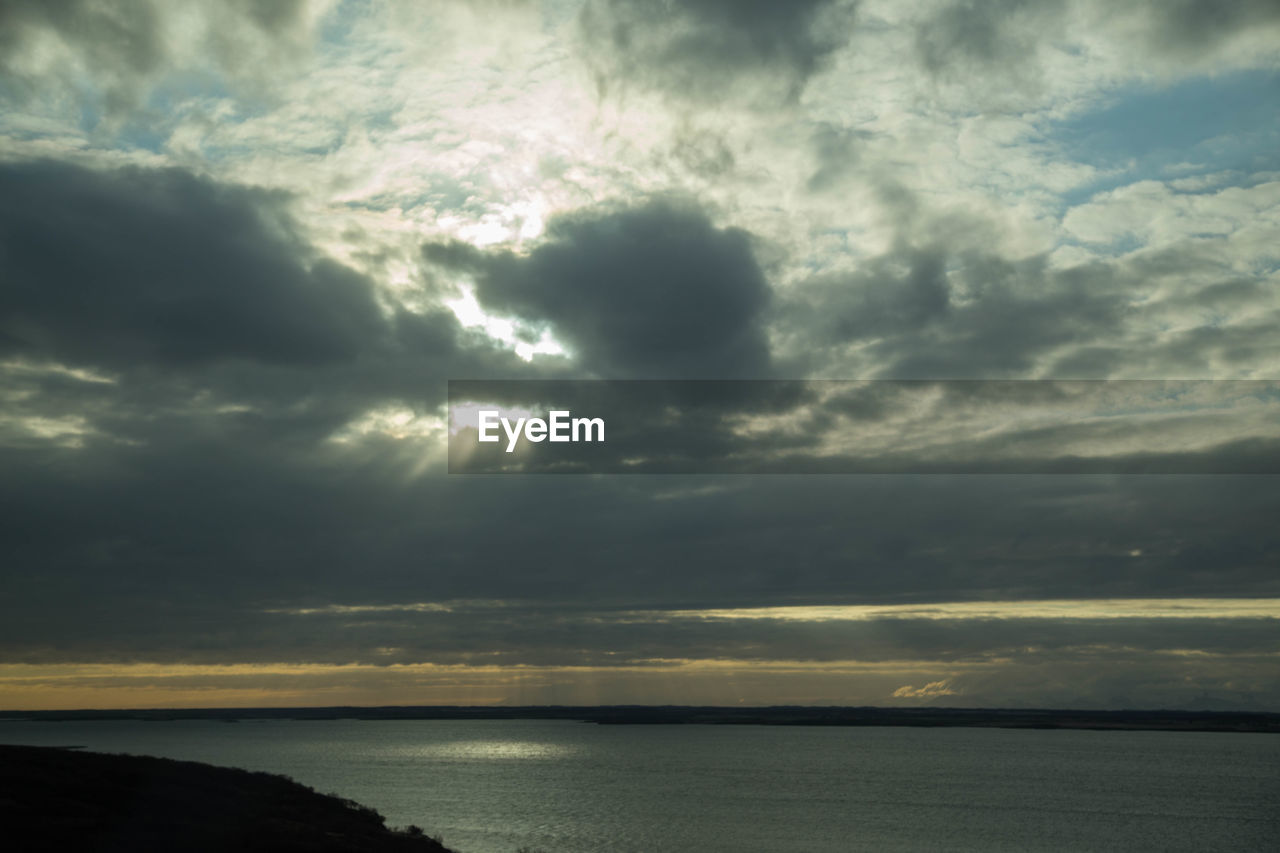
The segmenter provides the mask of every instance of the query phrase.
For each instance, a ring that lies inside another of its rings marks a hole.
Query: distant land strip
[[[629,705],[623,706],[439,706],[87,710],[0,711],[0,720],[61,721],[118,720],[154,721],[221,720],[229,723],[258,720],[463,720],[560,719],[602,724],[704,724],[841,726],[982,727],[1026,729],[1149,730],[1174,731],[1280,733],[1280,713],[1227,711],[996,709],[775,706],[769,707],[670,706]]]

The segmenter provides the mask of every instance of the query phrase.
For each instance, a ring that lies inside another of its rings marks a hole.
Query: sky
[[[178,0],[6,0],[0,9],[0,709],[431,704],[797,704],[1280,710],[1280,493],[1275,382],[1280,376],[1280,5],[1272,0],[894,0],[475,0]],[[474,476],[448,473],[447,381],[461,379],[943,380],[924,408],[866,394],[815,408],[784,402],[764,413],[810,444],[847,448],[852,423],[874,423],[884,441],[912,435],[942,463],[968,453],[955,428],[1048,460],[1161,451],[1191,462],[1154,475],[1104,467],[1063,473],[739,473]],[[946,391],[967,380],[1188,380],[1189,385],[1098,383],[1087,404],[1049,405],[1015,444],[985,400]],[[1164,395],[1159,413],[1118,391],[1136,386]]]

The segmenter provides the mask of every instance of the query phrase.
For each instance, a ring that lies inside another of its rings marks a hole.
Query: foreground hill
[[[177,850],[198,853],[221,851],[280,851],[284,853],[337,853],[343,851],[374,853],[448,853],[447,849],[424,835],[387,830],[382,816],[372,809],[335,796],[324,795],[281,776],[159,758],[91,753],[59,748],[0,746],[0,846],[13,851],[120,851]]]

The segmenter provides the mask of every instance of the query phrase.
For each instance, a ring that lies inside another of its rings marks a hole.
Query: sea
[[[556,853],[840,853],[847,851],[1280,851],[1280,736],[1263,734],[950,728],[705,725],[604,725],[558,720],[98,721],[46,722],[0,720],[0,743],[75,746],[97,751],[161,756],[284,774],[303,784],[375,807],[391,826],[418,825],[459,853],[514,853],[521,848]]]

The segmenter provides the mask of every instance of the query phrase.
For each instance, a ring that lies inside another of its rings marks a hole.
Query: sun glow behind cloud
[[[436,415],[423,415],[404,407],[387,407],[367,412],[360,418],[348,424],[331,439],[337,443],[346,443],[373,435],[383,436],[395,439],[412,439],[423,442],[438,442],[445,428],[442,418]]]
[[[444,300],[443,305],[451,310],[465,328],[482,330],[487,336],[511,348],[524,361],[530,361],[538,354],[567,356],[567,350],[553,335],[549,329],[543,328],[528,333],[514,320],[486,313],[476,299],[474,287],[464,284],[459,287],[462,294],[455,298]],[[536,333],[536,338],[530,339]]]

